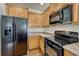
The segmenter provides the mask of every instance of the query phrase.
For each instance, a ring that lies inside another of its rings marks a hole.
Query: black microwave
[[[56,16],[52,17],[52,15],[49,16],[49,20],[50,24],[54,24],[58,23],[65,24],[72,23],[72,5],[70,4],[61,9],[55,14],[52,14]]]
[[[72,22],[72,5],[68,5],[64,7],[60,12],[61,16],[62,14],[62,19],[59,20],[62,20],[63,24],[73,23]]]
[[[54,14],[49,16],[49,20],[50,24],[62,23],[61,22],[60,17],[61,19],[60,14],[61,13],[57,12],[55,13]]]

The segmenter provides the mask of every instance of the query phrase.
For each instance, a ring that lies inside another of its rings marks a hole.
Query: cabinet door
[[[41,37],[39,42],[39,46],[42,52],[44,53],[44,39],[45,38]]]
[[[28,18],[28,9],[24,8],[22,8],[18,7],[17,9],[18,15],[19,17]]]
[[[29,12],[29,27],[34,27],[43,26],[41,25],[42,23],[42,14],[37,13]]]
[[[73,54],[66,50],[64,50],[64,56],[75,56]]]
[[[13,6],[8,5],[8,15],[11,16],[18,16],[17,8]]]
[[[39,40],[38,36],[30,36],[28,39],[28,49],[33,49],[38,48],[38,38]]]
[[[6,15],[11,16],[21,17],[24,18],[28,18],[28,9],[24,8],[11,5],[6,5]]]
[[[29,12],[29,19],[28,23],[29,21],[28,26],[30,27],[34,27],[35,25],[35,19],[36,17],[34,13]]]

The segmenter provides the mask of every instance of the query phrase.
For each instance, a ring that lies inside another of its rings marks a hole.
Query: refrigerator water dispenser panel
[[[7,36],[11,35],[11,27],[4,29],[4,36]]]

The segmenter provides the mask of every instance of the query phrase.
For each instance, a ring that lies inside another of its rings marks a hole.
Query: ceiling
[[[39,3],[9,3],[9,4],[21,7],[28,8],[29,10],[30,11],[40,13],[42,13],[48,8],[49,4],[50,3],[45,3],[42,5]]]

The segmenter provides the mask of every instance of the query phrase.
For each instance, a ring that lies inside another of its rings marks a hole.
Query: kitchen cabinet
[[[49,25],[49,16],[48,12],[45,12],[43,15],[43,21],[42,25],[45,26],[45,27]]]
[[[42,37],[40,37],[39,43],[39,47],[43,53],[44,55],[44,38]]]
[[[64,56],[73,56],[75,55],[70,52],[66,50],[64,50]]]
[[[78,18],[78,24],[79,22],[79,2],[78,5],[78,12],[77,10]]]
[[[77,24],[75,23],[79,23],[79,16],[78,18],[79,12],[79,3],[75,3],[71,4],[72,6],[72,23]],[[64,4],[65,3],[60,4],[62,3],[57,3],[53,5],[52,3],[49,8],[50,8],[49,12],[50,10],[49,14],[53,14],[64,7],[64,6],[68,5],[68,3]],[[52,7],[53,7],[53,8],[52,9]]]
[[[77,18],[77,14],[78,4],[73,4],[73,9],[72,7],[73,16],[72,14],[73,18],[73,23],[77,23],[78,22]]]
[[[39,36],[37,35],[33,35],[35,36],[29,36],[28,39],[28,43],[27,46],[28,44],[28,49],[32,49],[39,48]]]
[[[18,17],[28,18],[28,27],[44,27],[44,26],[47,27],[47,26],[50,26],[50,24],[49,24],[49,15],[52,14],[58,11],[59,9],[63,8],[65,5],[68,5],[63,3],[61,4],[61,3],[54,3],[54,4],[50,4],[50,6],[41,14],[39,13],[32,12],[28,10],[27,8],[22,8],[22,7],[14,6],[14,5],[6,4],[6,15],[8,15],[8,16],[17,16]],[[76,22],[75,20],[74,22]],[[74,8],[76,10],[77,8],[76,9]],[[79,14],[79,13],[76,13]],[[74,17],[75,17],[75,14]],[[74,7],[75,7],[75,6]],[[75,12],[74,13],[75,13]]]
[[[62,4],[60,3],[56,3],[54,4],[50,4],[50,6],[44,11],[43,16],[43,24],[42,25],[46,27],[51,25],[49,23],[49,18],[50,14],[53,14],[64,7],[64,6],[68,5],[63,3]]]
[[[50,24],[63,23],[64,24],[73,22],[72,21],[72,5],[70,4],[63,7],[63,8],[53,14],[50,15],[50,20],[49,18]]]
[[[41,27],[42,25],[42,14],[31,12],[29,12],[29,22],[28,20],[29,24],[29,27]]]
[[[43,54],[44,54],[44,38],[42,36],[38,35],[32,35],[34,36],[29,36],[28,39],[28,45],[27,43],[28,47],[28,51],[30,49],[35,49],[36,48],[40,49]]]
[[[74,3],[73,6],[72,10],[73,14],[72,17],[73,15],[73,23],[79,23],[79,3]]]
[[[12,5],[10,5],[6,4],[6,15],[11,16],[20,17],[24,18],[28,18],[28,9],[26,8],[19,7]]]

